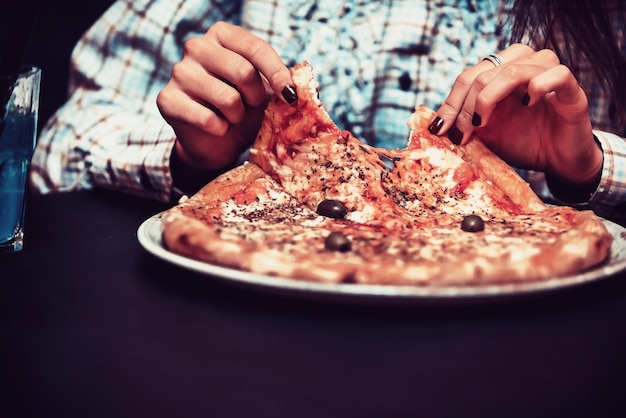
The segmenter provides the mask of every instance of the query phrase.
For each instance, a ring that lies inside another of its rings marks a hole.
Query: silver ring
[[[482,60],[484,61],[486,60],[491,62],[495,67],[497,67],[503,64],[504,62],[503,58],[500,55],[496,54],[491,54],[487,56]]]

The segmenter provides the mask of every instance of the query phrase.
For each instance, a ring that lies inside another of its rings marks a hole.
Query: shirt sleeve
[[[218,19],[239,23],[241,3],[236,1],[172,0],[129,0],[115,2],[79,40],[72,54],[68,100],[50,119],[43,128],[33,157],[30,182],[33,190],[40,193],[86,189],[94,187],[112,188],[134,194],[166,201],[170,196],[172,181],[169,168],[169,160],[175,140],[173,129],[162,119],[156,104],[156,97],[169,79],[173,65],[181,59],[184,41],[193,36],[200,36]]]
[[[588,203],[590,208],[594,210],[598,215],[621,222],[626,221],[626,139],[611,133],[595,130],[594,133],[603,151],[604,159],[602,172],[600,182],[598,187],[591,197]]]
[[[520,174],[527,180],[533,189],[541,199],[548,203],[561,205],[566,204],[581,209],[591,209],[599,216],[626,226],[626,139],[614,134],[594,129],[594,136],[603,153],[603,166],[599,183],[595,191],[582,199],[571,202],[563,199],[562,193],[552,193],[549,184],[553,187],[567,187],[562,183],[548,182],[544,173],[526,170],[519,170]]]

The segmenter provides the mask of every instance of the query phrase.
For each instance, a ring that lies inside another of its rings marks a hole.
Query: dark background
[[[61,106],[67,97],[68,74],[71,53],[73,48],[80,37],[93,23],[114,1],[110,0],[61,0],[57,1],[41,1],[39,13],[25,56],[25,62],[36,65],[42,68],[42,76],[40,98],[40,107],[39,126],[41,127],[57,108]]]

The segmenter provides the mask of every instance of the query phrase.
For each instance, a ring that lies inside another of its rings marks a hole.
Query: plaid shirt
[[[168,161],[175,139],[174,131],[162,118],[156,105],[156,96],[168,81],[173,65],[181,59],[183,43],[191,37],[202,35],[216,21],[223,20],[240,25],[269,42],[289,67],[305,59],[312,63],[320,88],[320,96],[330,114],[341,128],[350,130],[358,137],[374,145],[392,148],[405,146],[408,135],[407,120],[416,105],[422,103],[436,109],[447,95],[457,75],[489,54],[506,47],[508,6],[497,0],[472,1],[460,0],[390,0],[376,1],[354,0],[241,0],[130,0],[116,2],[81,39],[73,52],[69,100],[48,122],[42,131],[32,162],[31,184],[41,193],[99,187],[112,188],[167,201],[172,187]],[[624,201],[624,154],[616,153],[615,171],[604,173],[603,182],[611,178],[611,198],[618,195]]]
[[[626,140],[614,134],[600,131],[593,131],[604,152],[604,161],[601,179],[599,186],[588,202],[589,207],[594,210],[597,214],[606,218],[617,221],[626,226]]]

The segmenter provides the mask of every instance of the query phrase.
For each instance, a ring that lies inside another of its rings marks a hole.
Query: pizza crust
[[[222,240],[218,231],[210,221],[212,216],[221,217],[221,205],[235,194],[257,179],[266,175],[257,165],[245,163],[221,175],[205,186],[195,194],[164,213],[162,217],[162,236],[166,247],[172,251],[190,258],[229,267],[246,269],[242,254],[249,253],[252,247],[243,241],[239,240],[233,243],[227,243]]]
[[[490,284],[519,283],[556,278],[579,272],[602,261],[610,249],[611,241],[603,226],[591,212],[571,212],[566,208],[556,208],[535,219],[524,217],[510,219],[507,226],[500,221],[490,221],[484,233],[465,233],[456,226],[436,228],[395,235],[371,226],[331,221],[320,217],[313,226],[292,228],[288,225],[266,230],[267,239],[248,236],[249,231],[243,230],[240,235],[229,233],[229,228],[237,228],[237,220],[231,221],[231,225],[208,223],[189,215],[197,212],[203,204],[192,198],[163,214],[163,234],[166,246],[172,251],[191,258],[252,273],[293,279],[332,283],[426,286],[434,287],[479,286]],[[536,225],[540,219],[570,218],[575,217],[562,224],[572,228],[563,233],[534,230],[534,241],[529,243],[524,232],[530,225]],[[342,231],[353,241],[353,250],[348,253],[325,250],[323,240],[332,231]],[[287,250],[272,243],[292,239],[297,241]],[[448,243],[440,241],[447,236],[458,237]],[[249,164],[244,168],[257,170]],[[224,203],[229,199],[217,198]],[[385,247],[383,252],[376,245]]]

